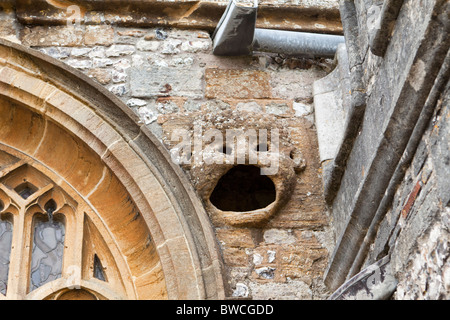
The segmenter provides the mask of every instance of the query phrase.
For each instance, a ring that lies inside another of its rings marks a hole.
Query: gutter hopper
[[[231,0],[228,5],[213,34],[213,54],[218,55],[229,55],[233,56],[242,55],[248,55],[252,53],[253,49],[252,49],[254,37],[256,22],[258,4],[257,0],[255,1],[253,6],[249,5],[245,6],[236,4],[235,0]]]
[[[238,5],[235,0],[231,0],[228,5],[215,30],[212,37],[213,41],[213,54],[218,55],[238,56],[239,55],[250,55],[255,51],[276,53],[308,57],[334,57],[339,44],[345,42],[344,37],[335,35],[312,33],[299,32],[256,28],[256,23],[258,4],[256,0],[253,5],[241,4]]]

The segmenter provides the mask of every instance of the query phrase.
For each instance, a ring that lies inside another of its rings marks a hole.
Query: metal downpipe
[[[335,35],[309,33],[289,31],[265,29],[259,29],[255,29],[253,48],[254,51],[281,53],[288,55],[305,56],[334,57],[337,50],[338,45],[345,42],[344,37]]]
[[[228,5],[215,30],[213,36],[213,54],[228,56],[248,55],[256,51],[308,57],[334,57],[338,44],[345,42],[344,36],[277,30],[255,28],[257,15],[258,2],[255,0],[253,5],[242,6],[237,4],[235,0],[231,0]]]

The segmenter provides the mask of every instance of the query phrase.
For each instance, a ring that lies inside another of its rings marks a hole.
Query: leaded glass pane
[[[100,280],[105,281],[106,281],[106,278],[104,272],[103,267],[100,260],[96,254],[94,256],[94,277]]]
[[[10,260],[11,249],[13,230],[13,226],[11,222],[7,220],[0,218],[0,293],[6,296],[7,289],[8,279]]]
[[[31,184],[29,183],[23,183],[15,188],[15,190],[23,199],[27,199],[28,198],[37,191],[37,188]]]
[[[31,271],[30,291],[40,287],[45,284],[61,277],[62,273],[63,253],[64,248],[65,228],[64,223],[49,216],[49,218],[41,219],[35,219],[34,228],[34,232],[32,252]]]

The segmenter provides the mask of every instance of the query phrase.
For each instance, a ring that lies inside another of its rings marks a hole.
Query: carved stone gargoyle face
[[[189,133],[185,132],[185,140],[189,139],[190,143],[178,143],[171,150],[178,158],[191,177],[195,188],[201,198],[214,225],[219,226],[228,225],[238,227],[260,227],[270,220],[290,199],[296,183],[296,174],[304,169],[306,165],[301,153],[297,148],[293,147],[289,140],[289,128],[283,127],[283,122],[272,115],[241,111],[228,110],[213,114],[201,113],[190,120],[183,119],[185,127],[189,127]],[[184,135],[179,132],[178,139]]]

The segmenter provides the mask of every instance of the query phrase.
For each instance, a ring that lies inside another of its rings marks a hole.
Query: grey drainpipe
[[[228,5],[212,36],[213,40],[213,53],[216,55],[227,55],[231,56],[252,54],[255,51],[263,52],[280,53],[288,55],[315,57],[334,57],[338,44],[344,42],[344,36],[276,30],[255,28],[256,22],[258,3],[256,0],[253,5],[238,5],[235,0],[231,0]]]

